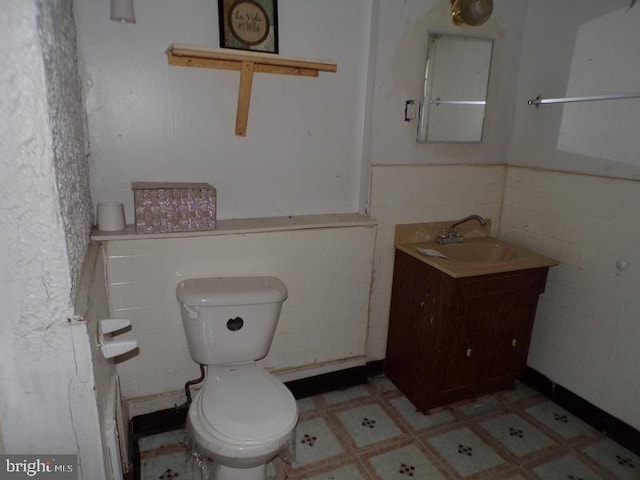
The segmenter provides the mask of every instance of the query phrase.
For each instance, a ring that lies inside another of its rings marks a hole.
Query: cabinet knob
[[[512,339],[511,345],[512,347],[516,347],[517,345],[517,339],[513,338],[515,339]]]
[[[470,348],[469,347],[466,351],[466,356],[467,358],[471,358],[472,354],[472,349]]]

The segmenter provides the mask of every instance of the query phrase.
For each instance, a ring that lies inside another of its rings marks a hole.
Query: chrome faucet
[[[446,234],[443,232],[439,234],[436,240],[437,244],[443,245],[453,243],[458,243],[463,241],[463,236],[456,231],[456,227],[468,221],[472,220],[476,220],[483,226],[487,225],[487,220],[477,214],[473,214],[463,218],[451,224]]]

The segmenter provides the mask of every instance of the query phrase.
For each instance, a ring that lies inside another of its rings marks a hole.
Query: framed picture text
[[[218,0],[219,8],[220,46],[224,48],[258,51],[273,53],[278,53],[277,0]]]

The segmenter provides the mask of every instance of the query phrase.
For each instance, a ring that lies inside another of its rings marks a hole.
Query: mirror
[[[485,112],[486,98],[493,43],[492,39],[429,33],[423,95],[420,105],[417,142],[422,143],[481,143]]]

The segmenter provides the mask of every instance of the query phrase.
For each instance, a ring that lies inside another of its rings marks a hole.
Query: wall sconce
[[[111,0],[111,20],[116,21],[120,21],[123,23],[136,23],[136,20],[134,10],[133,0]]]
[[[451,14],[454,25],[462,25],[477,26],[486,22],[491,16],[493,9],[493,0],[451,0]]]

